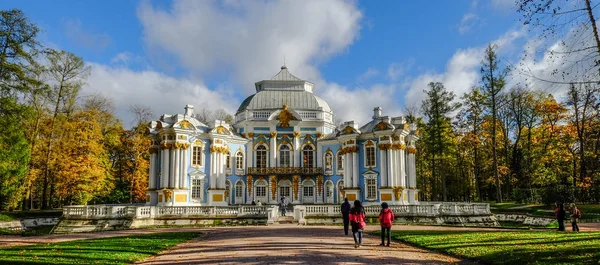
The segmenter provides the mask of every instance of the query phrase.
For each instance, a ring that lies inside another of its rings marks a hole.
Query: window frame
[[[279,148],[279,167],[291,167],[292,165],[292,149],[290,145],[286,144],[285,145],[281,145]],[[284,153],[287,153],[287,165],[284,165],[283,161]],[[283,150],[283,148],[288,148],[285,150]]]
[[[302,148],[302,166],[305,167],[315,167],[315,149],[312,145],[308,144]],[[308,156],[306,155],[307,151],[309,155]],[[307,148],[310,148],[310,150],[307,150]]]
[[[375,168],[377,165],[377,156],[376,143],[370,140],[365,142],[363,147],[364,153],[364,162],[365,168]],[[370,154],[372,154],[372,158],[370,158]],[[369,145],[370,142],[373,145]]]
[[[204,146],[202,145],[193,145],[192,147],[191,162],[191,166],[194,167],[203,167],[204,165]]]
[[[264,145],[259,145],[256,147],[255,154],[255,167],[258,168],[267,168],[268,166],[268,156],[269,156],[268,152],[268,148]],[[264,166],[262,163],[259,158],[260,158],[259,153],[261,154],[264,153]]]

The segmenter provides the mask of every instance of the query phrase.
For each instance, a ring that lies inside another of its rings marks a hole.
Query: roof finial
[[[285,56],[284,54],[283,62],[283,66],[281,67],[282,71],[283,69],[287,69],[285,60]]]

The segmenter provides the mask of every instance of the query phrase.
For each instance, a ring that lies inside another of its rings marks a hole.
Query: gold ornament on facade
[[[391,149],[392,145],[390,144],[379,144],[378,146],[380,150],[386,150]]]
[[[390,137],[388,136],[383,136],[382,135],[381,140],[385,140],[384,141],[390,140]]]
[[[342,130],[343,134],[351,134],[355,132],[356,130],[353,128],[349,126],[347,126]]]
[[[270,177],[271,183],[271,187],[272,199],[274,200],[276,199],[277,183],[277,178],[276,176],[272,176]]]
[[[195,140],[194,145],[200,146],[204,146],[204,142],[200,140]]]
[[[251,175],[248,175],[247,178],[247,184],[248,194],[250,194],[251,196],[252,192],[253,178]]]
[[[164,142],[162,144],[161,142],[160,148],[164,150],[166,149],[170,149],[172,148],[172,144]]]
[[[295,137],[293,138],[299,138],[300,137],[300,133],[295,131],[291,134]]]
[[[368,142],[364,145],[367,146],[374,146],[375,145],[374,142],[369,140],[370,141],[366,141]]]
[[[277,137],[277,132],[271,132],[270,135],[271,138],[273,138]]]
[[[389,128],[390,127],[389,124],[388,124],[384,122],[382,122],[378,123],[375,127],[379,130],[385,130]]]
[[[320,138],[324,135],[322,133],[318,132],[317,131],[316,136],[318,138]]]
[[[321,194],[322,190],[323,178],[324,177],[320,175],[317,177],[318,193],[319,194]]]
[[[395,135],[391,137],[393,138],[392,139],[395,141],[399,141],[400,137]]]
[[[240,135],[245,138],[246,136],[246,134],[245,133],[241,133]]]
[[[180,127],[183,129],[189,129],[193,128],[193,126],[190,122],[186,120],[182,120],[180,123]]]
[[[162,124],[163,123],[159,121],[158,123],[157,121],[156,130],[159,130],[163,128]]]
[[[165,196],[166,202],[169,202],[172,196],[172,191],[170,190],[164,190],[163,193]]]
[[[408,153],[411,154],[415,154],[417,153],[417,149],[413,147],[409,147],[407,150]]]
[[[155,147],[150,147],[149,149],[149,153],[152,154],[154,154],[158,152],[157,148]]]
[[[407,123],[405,123],[403,127],[404,130],[409,130],[409,124]]]
[[[250,138],[253,138],[254,134],[253,132],[249,132],[248,134],[247,132],[247,136]]]
[[[395,198],[397,201],[400,200],[402,192],[404,188],[405,187],[396,187],[395,186],[394,191]]]
[[[296,175],[294,176],[293,177],[293,186],[294,198],[296,199],[300,198],[298,196],[299,185],[299,181],[300,177]]]
[[[279,114],[280,127],[286,128],[290,126],[290,122],[293,118],[293,117],[292,113],[288,111],[288,107],[285,103],[282,107],[282,109]]]

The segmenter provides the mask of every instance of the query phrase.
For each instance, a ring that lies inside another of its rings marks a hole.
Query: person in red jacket
[[[365,217],[366,217],[364,209],[361,202],[355,199],[353,208],[351,208],[349,217],[351,224],[353,234],[355,243],[354,247],[356,248],[361,247],[362,243],[363,231],[366,226]]]
[[[379,219],[381,228],[381,242],[380,246],[384,246],[384,240],[387,230],[387,247],[391,246],[390,245],[391,237],[391,230],[392,224],[394,220],[394,214],[389,208],[388,204],[384,201],[381,205],[382,209],[379,215]]]

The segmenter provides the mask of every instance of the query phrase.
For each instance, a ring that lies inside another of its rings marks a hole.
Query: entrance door
[[[278,197],[284,196],[289,199],[291,194],[290,187],[288,186],[283,186],[281,187],[280,188],[280,192],[279,190],[280,196]]]
[[[244,186],[242,181],[238,181],[235,186],[235,203],[238,204],[244,204]]]
[[[313,203],[315,202],[314,195],[314,183],[312,180],[308,180],[303,182],[303,191],[302,196],[303,194],[302,202],[305,203]]]

